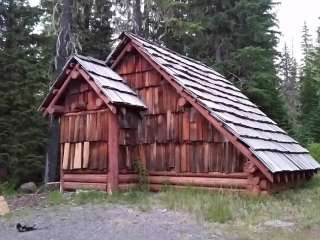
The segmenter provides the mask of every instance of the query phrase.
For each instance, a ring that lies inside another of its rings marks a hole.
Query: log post
[[[109,151],[108,158],[109,163],[108,166],[108,178],[107,191],[110,195],[111,194],[118,189],[118,181],[119,183],[118,174],[119,170],[118,165],[118,156],[119,148],[118,144],[119,132],[119,125],[117,117],[117,115],[110,112],[108,115],[108,129],[109,127],[108,136],[108,153]]]

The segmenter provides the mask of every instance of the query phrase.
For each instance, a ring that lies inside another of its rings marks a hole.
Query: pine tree
[[[165,18],[165,33],[162,39],[167,46],[179,52],[195,58],[208,64],[219,70],[227,76],[232,76],[237,80],[236,83],[249,98],[253,101],[266,113],[283,127],[288,128],[288,117],[284,107],[284,104],[280,96],[280,81],[276,73],[275,61],[278,55],[276,50],[277,40],[277,33],[272,30],[276,27],[276,20],[272,12],[274,3],[270,0],[215,0],[211,1],[207,0],[168,0],[165,5],[167,12]]]
[[[294,125],[296,125],[297,112],[298,104],[298,86],[297,77],[298,79],[297,72],[297,63],[295,59],[289,52],[287,45],[285,43],[283,52],[281,55],[279,67],[279,73],[281,77],[281,89],[282,95],[286,105],[291,122]]]
[[[141,0],[133,0],[133,32],[138,35],[141,36],[143,33],[143,21],[142,16],[143,18],[142,9]]]
[[[111,46],[113,30],[111,26],[112,23],[113,11],[111,10],[112,6],[112,1],[106,0],[95,0],[85,1],[75,0],[75,5],[73,9],[73,22],[74,20],[73,28],[74,28],[73,32],[76,34],[78,46],[77,47],[77,52],[86,55],[94,57],[100,59],[105,59],[111,50]]]
[[[310,31],[306,22],[305,21],[303,26],[302,33],[302,40],[301,44],[303,55],[303,60],[305,63],[310,56],[310,52],[312,51],[313,47],[312,41],[312,37],[310,33]]]
[[[314,128],[313,130],[312,123],[314,118],[315,113],[314,112],[317,107],[318,103],[317,89],[318,89],[315,73],[314,71],[316,54],[315,56],[315,50],[312,44],[312,40],[306,23],[303,28],[302,35],[302,44],[301,44],[303,52],[303,63],[300,74],[300,116],[300,120],[302,127],[300,137],[304,142],[312,142],[314,137],[313,136]]]
[[[50,0],[41,0],[41,5],[45,14],[45,23],[47,27],[54,30],[49,33],[56,38],[61,32],[61,22],[63,14],[64,4],[69,4],[71,7],[71,19],[68,20],[71,24],[68,30],[70,34],[67,49],[68,53],[67,56],[74,52],[85,55],[91,56],[100,59],[105,59],[110,52],[112,43],[112,39],[113,29],[111,25],[117,23],[113,21],[113,13],[112,8],[115,7],[112,0],[90,0],[86,1],[78,0],[65,0],[54,3]]]
[[[312,95],[310,97],[304,96],[304,101],[310,100],[308,105],[305,104],[304,107],[309,108],[309,112],[308,112],[302,117],[305,117],[304,125],[304,129],[308,129],[307,133],[309,134],[308,136],[312,141],[320,143],[320,131],[319,127],[320,121],[320,80],[320,67],[319,69],[320,63],[320,26],[317,32],[318,34],[317,39],[317,43],[316,45],[310,54],[310,59],[306,65],[308,65],[307,73],[309,73],[304,80],[305,84],[304,90],[306,90],[306,86],[308,83],[309,89],[308,93]],[[305,110],[307,109],[302,109]]]
[[[116,10],[115,11],[114,23],[115,27],[115,32],[119,34],[124,31],[132,32],[147,39],[149,39],[155,42],[160,42],[162,35],[164,32],[164,19],[167,13],[167,0],[162,0],[158,1],[154,0],[119,0],[114,6]]]
[[[41,180],[44,158],[44,152],[46,139],[45,122],[36,110],[41,101],[46,90],[47,80],[44,76],[46,71],[43,65],[45,60],[42,56],[43,46],[43,37],[33,33],[35,26],[39,22],[41,11],[36,7],[30,7],[26,0],[5,0],[0,2],[0,76],[1,74],[0,89],[0,165],[7,167],[11,178],[17,183],[30,180],[37,181]]]

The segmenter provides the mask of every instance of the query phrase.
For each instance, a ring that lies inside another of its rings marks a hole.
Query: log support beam
[[[119,161],[119,144],[118,146],[119,138],[119,125],[117,115],[112,113],[108,115],[108,155],[109,153],[108,160],[109,158],[108,171],[107,192],[110,194],[114,193],[113,192],[118,190],[119,178],[118,180],[119,170],[119,165],[118,167]]]

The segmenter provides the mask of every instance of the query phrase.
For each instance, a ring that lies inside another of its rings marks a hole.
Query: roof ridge
[[[142,37],[130,32],[123,32],[123,34],[130,38],[132,36],[148,43],[154,45],[167,51],[173,54],[178,55],[178,56],[183,58],[187,60],[195,63],[207,68],[212,71],[214,71],[210,73],[215,74],[221,75],[219,76],[225,78],[225,76],[218,72],[212,67],[207,65],[199,60],[189,57],[177,52],[170,49],[165,46],[159,44],[155,42],[152,42]],[[217,73],[212,73],[215,72]]]
[[[77,57],[85,61],[86,61],[97,64],[104,66],[109,68],[105,62],[99,59],[89,56],[87,56],[79,54],[74,54],[69,57],[73,58],[71,57]]]

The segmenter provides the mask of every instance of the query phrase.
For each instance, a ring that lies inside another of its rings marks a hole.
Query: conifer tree
[[[154,0],[118,0],[114,6],[115,8],[115,32],[119,34],[124,31],[132,32],[147,39],[160,43],[162,35],[164,32],[164,22],[166,18],[167,14],[168,6],[169,2],[166,0],[162,0],[158,1]]]
[[[314,117],[315,112],[314,112],[317,107],[318,103],[317,90],[318,88],[315,73],[314,75],[315,59],[316,57],[314,48],[309,30],[306,24],[304,24],[302,34],[302,41],[301,45],[303,53],[303,63],[300,74],[300,120],[302,127],[300,132],[300,137],[303,142],[312,142],[313,140],[314,130],[312,124]]]
[[[291,123],[295,125],[296,126],[297,111],[298,105],[298,84],[297,80],[298,76],[297,75],[297,63],[294,57],[289,53],[289,49],[285,43],[283,51],[281,55],[279,67],[279,72],[281,79],[281,90],[283,98],[285,102],[288,113],[290,117]]]
[[[77,52],[81,54],[91,56],[100,59],[104,60],[110,52],[111,46],[113,30],[111,26],[112,23],[113,11],[111,10],[112,6],[112,1],[108,0],[92,0],[86,1],[74,0],[75,2],[73,9],[73,31],[76,36],[76,41],[78,45],[76,46]]]
[[[41,5],[45,14],[45,24],[52,28],[53,32],[50,32],[53,37],[58,37],[61,29],[61,21],[63,14],[64,4],[70,4],[71,8],[71,19],[68,20],[71,24],[69,31],[70,33],[70,40],[68,46],[67,46],[69,53],[76,52],[79,54],[87,55],[101,59],[105,59],[110,52],[112,43],[112,39],[113,29],[111,25],[117,22],[113,23],[113,13],[112,9],[116,5],[110,0],[90,0],[86,1],[78,0],[59,0],[55,2],[48,0],[41,0]]]
[[[0,165],[8,168],[10,177],[18,184],[25,181],[37,181],[41,180],[44,160],[44,152],[46,139],[45,122],[36,110],[39,105],[46,90],[47,80],[44,76],[45,72],[44,64],[45,60],[42,56],[44,38],[34,33],[35,26],[39,22],[41,11],[36,7],[30,7],[27,0],[5,0],[0,2],[0,74],[1,76],[0,87]]]
[[[276,73],[275,61],[278,55],[276,50],[277,40],[277,33],[273,30],[276,25],[276,20],[272,12],[274,4],[272,0],[215,0],[211,1],[207,0],[168,0],[166,6],[167,14],[165,18],[165,33],[162,39],[167,46],[179,52],[195,58],[208,64],[219,70],[227,76],[233,76],[233,78],[244,93],[260,107],[266,113],[283,127],[288,128],[288,117],[282,100],[280,96],[280,81]]]

